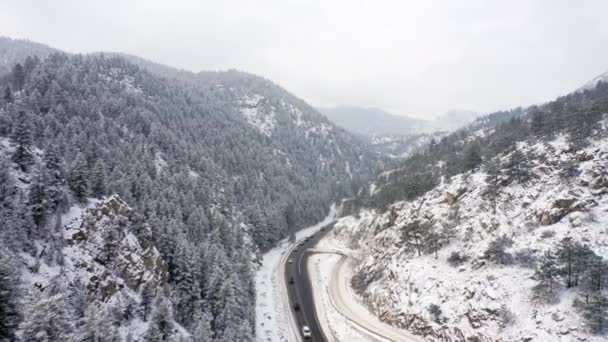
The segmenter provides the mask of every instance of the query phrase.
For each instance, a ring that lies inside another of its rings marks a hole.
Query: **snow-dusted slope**
[[[263,101],[264,97],[257,94],[253,96],[245,96],[240,102],[241,105],[240,112],[245,118],[248,123],[257,128],[260,132],[268,137],[270,137],[276,125],[275,113],[275,109],[272,105],[268,108],[260,110],[263,105]]]
[[[147,241],[137,238],[133,232],[135,213],[119,197],[113,196],[102,200],[91,199],[86,206],[74,205],[58,222],[58,238],[54,241],[35,241],[42,253],[34,257],[27,253],[21,253],[20,257],[25,267],[22,267],[22,286],[24,291],[32,301],[36,302],[45,298],[45,294],[50,291],[57,291],[57,287],[70,294],[65,300],[81,300],[88,303],[77,308],[84,311],[90,306],[103,319],[112,312],[125,312],[118,332],[123,340],[144,338],[150,321],[144,321],[140,315],[125,313],[138,311],[143,306],[142,289],[145,283],[156,285],[162,284],[167,275],[167,267],[156,248]],[[176,338],[189,338],[190,336],[183,328],[176,324]],[[141,236],[151,235],[150,227],[144,226]],[[64,246],[60,249],[54,250],[58,246]]]
[[[554,251],[557,243],[566,236],[587,246],[599,256],[608,257],[608,142],[604,131],[602,139],[594,140],[581,152],[573,153],[565,135],[548,142],[519,142],[517,149],[527,155],[531,164],[531,179],[523,184],[515,182],[499,188],[495,214],[487,194],[488,186],[485,169],[454,176],[416,200],[395,203],[384,213],[366,209],[355,215],[341,218],[334,229],[335,237],[363,253],[364,258],[357,266],[353,285],[373,313],[385,321],[425,337],[429,340],[464,341],[469,339],[515,341],[571,341],[576,340],[599,341],[605,338],[591,334],[589,327],[574,302],[583,298],[581,287],[566,288],[560,284],[556,303],[549,303],[534,299],[532,288],[539,283],[534,273],[545,251]],[[420,257],[413,246],[403,242],[403,227],[416,221],[426,223],[442,236],[448,236],[439,245],[437,256],[425,247]],[[485,253],[490,243],[504,234],[513,244],[506,248],[508,262],[498,263]],[[563,178],[564,163],[573,163],[575,178]],[[461,263],[447,261],[452,254],[460,256]],[[434,316],[428,309],[435,304],[441,311]],[[500,155],[499,159],[508,160],[511,155]]]
[[[604,73],[599,75],[595,77],[591,80],[586,83],[580,88],[577,91],[589,90],[595,88],[599,82],[608,82],[608,71]]]

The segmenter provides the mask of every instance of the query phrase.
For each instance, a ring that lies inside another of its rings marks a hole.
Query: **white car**
[[[311,338],[312,336],[310,328],[307,326],[303,326],[302,329],[303,337],[307,338]]]
[[[293,259],[289,258],[291,259],[288,259],[288,263],[291,264],[293,263]]]

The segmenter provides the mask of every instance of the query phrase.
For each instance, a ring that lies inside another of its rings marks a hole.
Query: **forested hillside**
[[[599,82],[595,87],[575,92],[544,105],[496,113],[484,118],[430,146],[427,150],[411,157],[399,168],[382,174],[342,210],[345,215],[335,226],[334,238],[363,255],[355,267],[351,285],[372,311],[385,321],[435,341],[511,341],[604,340],[608,329],[608,255],[606,234],[608,202],[608,83]]]
[[[383,167],[382,161],[361,141],[333,125],[303,101],[263,78],[235,71],[194,74],[161,66],[132,57],[96,55],[45,54],[30,56],[15,65],[13,58],[3,60],[5,68],[0,81],[0,212],[3,260],[0,264],[1,307],[0,339],[12,340],[15,333],[23,341],[115,340],[176,341],[252,341],[254,313],[253,275],[258,251],[267,249],[287,233],[323,217],[333,201],[353,194],[365,181]],[[26,52],[10,52],[15,42],[2,40],[4,55],[21,56]]]
[[[18,63],[22,63],[29,56],[36,56],[40,58],[44,58],[50,54],[58,51],[48,46],[30,41],[13,39],[6,37],[0,36],[0,75],[10,72],[12,66]]]
[[[549,139],[559,134],[568,134],[575,148],[580,149],[586,144],[586,139],[594,130],[597,123],[608,110],[608,83],[599,83],[597,87],[583,92],[575,92],[544,105],[498,112],[480,118],[471,124],[433,143],[427,150],[416,154],[404,161],[400,167],[384,173],[368,186],[368,191],[362,191],[357,199],[358,203],[374,207],[384,207],[396,201],[416,198],[439,183],[442,177],[449,177],[475,169],[482,163],[501,153],[507,153],[514,150],[517,142],[530,139]],[[369,187],[374,187],[374,195],[370,197]]]

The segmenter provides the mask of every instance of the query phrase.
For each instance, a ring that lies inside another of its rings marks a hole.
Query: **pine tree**
[[[608,286],[608,263],[601,257],[594,254],[589,259],[588,270],[585,281],[587,283],[586,288],[594,292],[600,292]]]
[[[497,199],[499,195],[500,169],[497,161],[492,160],[487,164],[486,171],[486,176],[485,180],[487,184],[484,194],[489,201],[492,209],[492,213],[496,215],[496,209]]]
[[[566,280],[566,287],[571,288],[574,284],[574,274],[573,265],[575,261],[575,249],[577,249],[577,244],[573,241],[571,237],[564,237],[559,243],[557,247],[556,255],[558,259],[564,266],[561,272]]]
[[[18,91],[22,91],[24,84],[25,86],[25,72],[23,66],[19,63],[18,63],[13,67],[12,72],[12,87]]]
[[[65,177],[63,167],[63,162],[56,145],[51,145],[45,152],[43,160],[43,176],[46,187],[45,194],[48,202],[47,211],[48,214],[52,214],[56,210],[61,208],[66,204],[62,187],[65,182]]]
[[[70,169],[69,184],[70,188],[74,194],[77,199],[82,203],[86,202],[86,200],[89,194],[89,187],[87,177],[86,161],[82,153],[78,153],[78,154]]]
[[[542,114],[538,112],[534,112],[532,115],[530,125],[530,129],[534,135],[539,136],[541,135],[544,129],[544,120]]]
[[[466,171],[470,170],[475,171],[478,166],[482,163],[482,159],[479,146],[475,142],[466,149],[463,162],[464,164],[464,170]]]
[[[526,155],[518,149],[514,150],[509,157],[507,165],[506,165],[508,173],[511,179],[515,178],[520,185],[528,181],[530,177],[530,173],[529,171],[530,167],[528,159]]]
[[[578,286],[581,278],[584,274],[588,272],[590,265],[595,254],[587,245],[576,243],[574,247],[574,259],[573,263],[574,277],[574,286]]]
[[[150,322],[148,331],[146,332],[145,341],[169,341],[174,331],[173,313],[168,302],[163,296],[157,298],[154,304],[154,310]]]
[[[424,249],[424,245],[431,230],[434,225],[435,221],[433,220],[425,222],[423,223],[421,220],[417,219],[410,222],[404,226],[401,230],[401,241],[407,246],[412,248],[416,250],[418,256],[421,256],[422,250]]]
[[[13,101],[12,93],[11,89],[9,85],[8,84],[5,88],[3,96],[3,99],[5,103],[12,103]]]
[[[429,252],[434,254],[437,261],[438,257],[438,251],[441,247],[441,236],[440,234],[433,231],[432,231],[426,236],[426,240],[425,242],[428,247],[429,251]]]
[[[112,320],[108,311],[108,310],[97,307],[89,306],[86,312],[83,323],[80,327],[76,335],[79,341],[86,342],[121,342],[121,338],[117,328],[112,324]]]
[[[34,69],[39,62],[39,58],[36,56],[27,56],[24,62],[24,64],[23,66],[25,74],[30,74]]]
[[[458,231],[457,230],[457,226],[455,223],[451,222],[444,222],[446,223],[442,223],[441,233],[440,231],[441,239],[447,244],[449,244],[453,238],[457,236]]]
[[[28,193],[28,205],[34,222],[39,229],[44,225],[48,205],[46,191],[46,185],[44,180],[42,170],[38,169],[32,178]]]
[[[542,258],[539,266],[535,273],[538,283],[533,289],[535,298],[541,300],[550,302],[556,299],[558,287],[558,282],[557,280],[560,274],[560,270],[555,255],[549,251],[546,251]]]
[[[484,252],[484,258],[500,264],[511,264],[513,261],[513,256],[505,250],[510,247],[514,244],[514,241],[505,234],[501,235],[503,236],[498,236],[497,238],[490,242],[488,248]]]
[[[231,322],[237,322],[241,316],[241,309],[238,304],[236,298],[237,294],[235,289],[239,283],[237,274],[232,274],[222,285],[220,289],[219,296],[221,303],[221,308],[216,321],[220,324],[216,324],[216,332],[221,334],[223,338],[227,338],[227,331],[233,323]]]
[[[17,251],[31,246],[31,241],[28,237],[27,234],[34,225],[31,221],[31,217],[24,198],[24,194],[17,188],[8,169],[8,163],[3,163],[4,158],[0,155],[0,222],[2,223],[0,231],[0,240],[7,248]]]
[[[606,329],[607,324],[608,320],[608,298],[600,292],[593,294],[587,303],[583,304],[583,316],[587,322],[587,323],[592,333],[598,334],[603,333]]]
[[[63,294],[55,294],[48,297],[42,292],[30,305],[23,318],[25,318],[20,327],[22,330],[22,341],[33,342],[42,342],[71,341],[73,334],[73,329],[65,303]]]
[[[200,305],[200,286],[196,278],[195,263],[194,254],[186,243],[186,237],[178,240],[179,242],[176,269],[176,276],[175,280],[177,293],[179,298],[177,305],[177,310],[176,315],[177,321],[187,326],[194,314],[197,305]]]
[[[141,291],[141,304],[143,317],[143,321],[146,322],[152,309],[152,305],[156,296],[156,287],[153,281],[148,281],[142,284]]]
[[[15,341],[15,334],[21,320],[21,316],[18,309],[18,281],[16,277],[16,271],[11,266],[16,262],[10,258],[7,250],[0,244],[0,342],[8,342]]]
[[[104,164],[101,160],[97,160],[93,166],[90,173],[90,183],[91,195],[94,197],[99,198],[105,194],[106,188],[106,173]]]
[[[209,321],[202,319],[198,319],[196,325],[196,327],[193,334],[194,340],[195,341],[205,342],[209,342],[213,341],[213,333],[211,329]]]
[[[31,131],[28,115],[24,112],[20,112],[19,121],[14,129],[12,137],[16,144],[16,148],[14,153],[12,159],[18,166],[21,171],[28,172],[31,166],[34,162],[34,158],[31,149],[32,142]]]
[[[297,219],[295,209],[293,205],[294,204],[288,204],[285,210],[285,220],[288,232],[289,231],[290,232],[296,228]]]

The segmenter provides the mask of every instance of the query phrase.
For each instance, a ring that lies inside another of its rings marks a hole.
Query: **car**
[[[288,261],[289,264],[292,264],[293,263],[293,259],[291,258],[289,258]]]
[[[295,282],[294,278],[292,277],[290,277],[288,282],[290,283],[288,284],[294,284]]]
[[[299,311],[300,310],[300,306],[298,302],[294,302],[293,307],[295,311]]]
[[[297,251],[300,249],[296,248],[294,250],[295,252],[299,252]]]
[[[302,333],[304,338],[311,338],[312,336],[310,328],[307,326],[303,326],[302,329]]]

